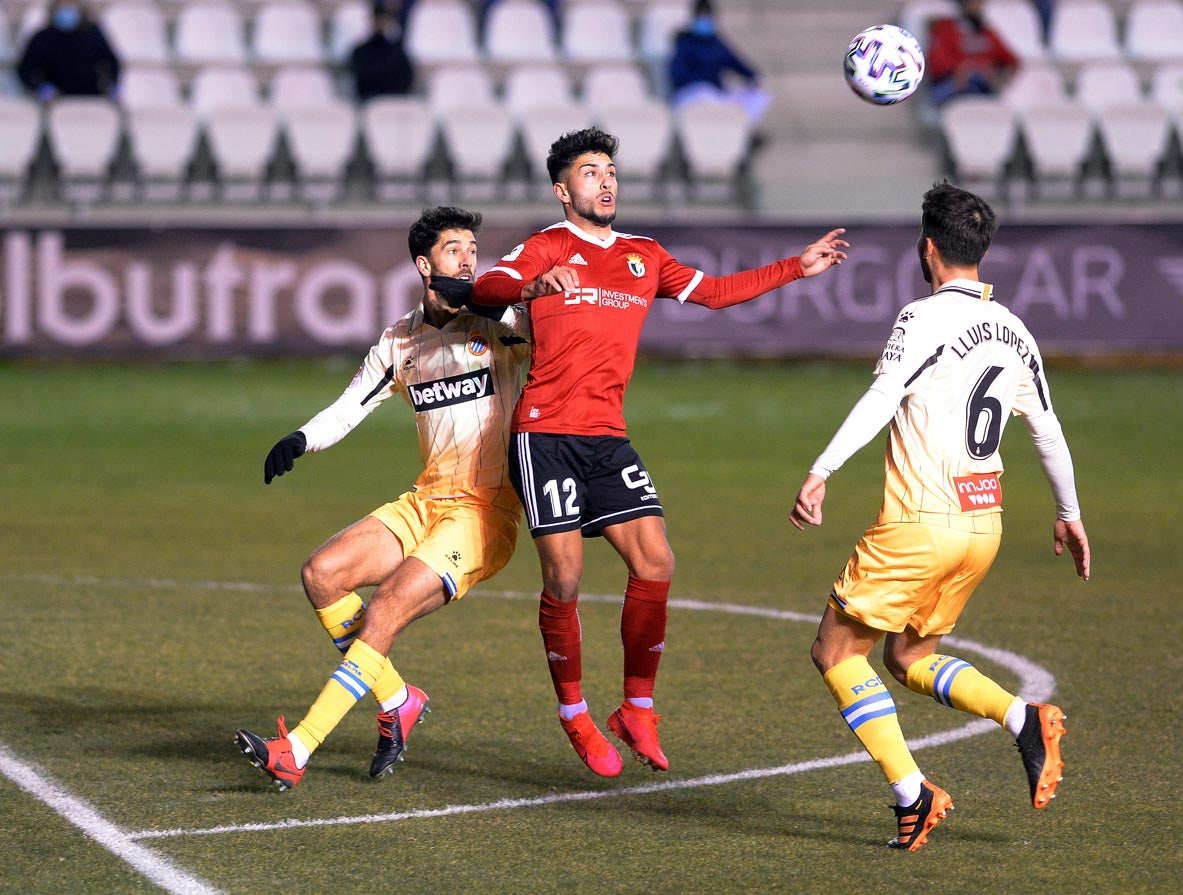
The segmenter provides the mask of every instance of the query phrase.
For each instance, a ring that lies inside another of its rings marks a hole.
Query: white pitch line
[[[42,771],[18,759],[4,745],[0,743],[0,773],[83,832],[86,836],[131,866],[151,882],[168,892],[177,895],[217,895],[221,891],[176,865],[169,859],[134,841],[135,837],[104,818],[87,802],[68,792]]]
[[[771,768],[757,769],[617,789],[570,792],[532,798],[504,799],[490,802],[384,814],[291,820],[190,829],[122,831],[93,814],[96,819],[118,834],[129,846],[140,840],[279,830],[284,829],[393,822],[567,804],[614,797],[672,791],[791,775],[871,761],[864,750]],[[1028,701],[1041,702],[1049,698],[1055,690],[1055,677],[1043,667],[1016,653],[949,636],[943,642],[958,649],[975,652],[1014,672],[1020,679],[1019,694]],[[190,582],[168,579],[113,580],[83,576],[16,575],[0,577],[106,585],[246,591],[293,590],[297,588],[238,582]],[[670,608],[716,612],[810,623],[816,622],[818,616],[784,610],[682,599],[670,599]],[[976,736],[998,728],[994,721],[978,719],[952,730],[933,734],[907,741],[911,751],[919,751]],[[506,591],[480,591],[487,596],[514,599],[536,599],[535,595]],[[620,601],[620,595],[580,595],[580,601],[609,603]],[[8,770],[0,763],[0,773]]]

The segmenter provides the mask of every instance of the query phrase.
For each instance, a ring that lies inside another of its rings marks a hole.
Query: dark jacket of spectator
[[[677,34],[669,67],[670,87],[673,92],[692,85],[707,84],[720,89],[724,88],[723,78],[727,71],[733,72],[752,85],[758,80],[758,73],[746,62],[737,55],[718,33],[709,3],[700,3],[696,7],[695,16],[688,28]]]
[[[49,99],[56,95],[97,96],[109,95],[116,89],[121,69],[120,62],[100,27],[88,18],[83,7],[78,3],[58,2],[52,6],[50,24],[32,35],[18,64],[17,70],[22,83],[40,98]]]
[[[351,51],[349,63],[356,97],[360,102],[382,95],[400,95],[409,93],[414,85],[415,73],[413,64],[403,45],[403,29],[393,14],[381,5],[374,5],[374,29],[370,36]]]

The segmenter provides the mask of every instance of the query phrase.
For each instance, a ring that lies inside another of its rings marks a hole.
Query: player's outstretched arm
[[[1074,560],[1077,575],[1086,581],[1090,578],[1090,550],[1086,533],[1082,520],[1069,521],[1057,520],[1054,526],[1054,551],[1057,556],[1062,555],[1066,546]]]
[[[817,526],[821,525],[823,521],[822,506],[825,497],[826,487],[826,480],[811,472],[802,485],[796,499],[794,507],[790,514],[790,520],[797,529],[804,530],[806,523]]]
[[[564,293],[579,288],[579,273],[573,268],[560,265],[550,269],[525,285],[521,292],[521,299],[525,301],[549,295]]]
[[[815,275],[841,263],[847,257],[843,249],[849,248],[849,243],[840,237],[846,232],[844,228],[836,228],[805,248],[799,256],[803,275],[807,277]]]
[[[269,485],[274,477],[281,476],[293,469],[294,461],[305,453],[307,445],[307,439],[302,431],[298,430],[279,440],[267,455],[264,466],[264,483]]]

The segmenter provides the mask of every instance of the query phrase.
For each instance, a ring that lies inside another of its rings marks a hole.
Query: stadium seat
[[[690,181],[697,196],[704,198],[711,194],[720,197],[719,187],[731,187],[750,148],[751,124],[744,108],[738,104],[726,102],[698,102],[682,106],[674,115],[675,130],[689,169]]]
[[[1065,103],[1069,101],[1064,77],[1053,63],[1033,61],[1022,65],[1000,93],[1000,98],[1013,109],[1017,110],[1033,105],[1043,105],[1060,102]]]
[[[533,63],[514,67],[507,73],[503,86],[504,104],[518,118],[524,111],[541,106],[554,107],[577,104],[570,78],[565,68],[555,63]]]
[[[99,19],[113,49],[125,64],[139,63],[161,65],[170,61],[170,53],[167,41],[165,19],[158,6],[145,0],[129,0],[111,4],[104,9]]]
[[[966,96],[946,103],[940,110],[940,123],[958,180],[963,184],[983,184],[987,186],[998,186],[1015,149],[1018,127],[1012,110],[998,98]]]
[[[277,113],[269,107],[257,103],[253,105],[218,105],[203,111],[203,125],[208,144],[217,169],[221,198],[230,201],[255,201],[262,197],[267,168],[272,159],[278,133]]]
[[[368,37],[371,31],[371,19],[370,4],[363,0],[345,0],[334,4],[329,15],[328,56],[333,63],[340,64],[347,62],[353,48]]]
[[[36,104],[23,98],[14,97],[0,99],[0,210],[9,204],[21,195],[30,166],[37,150],[42,130],[42,112]]]
[[[224,0],[203,0],[196,3],[185,3],[178,13],[175,25],[174,48],[178,62],[196,66],[231,63],[244,65],[248,60],[244,22],[238,7]]]
[[[1071,103],[1055,102],[1044,106],[1034,105],[1026,106],[1019,110],[1019,125],[1033,166],[1037,191],[1045,198],[1063,198],[1073,194],[1091,149],[1094,130],[1091,114],[1081,106]]]
[[[254,74],[244,66],[211,66],[198,71],[193,78],[190,88],[190,104],[200,116],[215,108],[251,106],[258,106],[261,102]]]
[[[1122,54],[1118,38],[1116,15],[1111,5],[1103,0],[1058,0],[1051,23],[1048,40],[1051,58],[1060,63],[1077,63],[1121,58]]]
[[[1114,106],[1135,104],[1141,102],[1144,98],[1137,74],[1129,64],[1119,60],[1083,64],[1077,74],[1073,94],[1076,102],[1093,113],[1094,117],[1100,117],[1105,110]]]
[[[557,57],[554,22],[549,11],[541,0],[500,0],[489,8],[484,28],[484,49],[488,62],[499,65],[517,65],[529,62],[553,62]]]
[[[1165,63],[1156,67],[1151,78],[1149,98],[1166,111],[1175,123],[1176,128],[1183,128],[1183,62]],[[1183,129],[1179,136],[1183,139]]]
[[[270,104],[277,109],[329,105],[338,101],[333,80],[327,69],[321,66],[294,65],[280,68],[275,71],[270,81],[268,96]]]
[[[309,3],[302,0],[268,0],[255,12],[252,45],[255,61],[266,64],[285,65],[300,63],[321,63],[324,59],[324,50],[320,35],[320,21],[316,9]]]
[[[641,70],[634,65],[615,63],[593,66],[586,71],[582,81],[582,102],[594,111],[606,106],[627,104],[644,102],[652,98],[647,80]]]
[[[1115,192],[1122,198],[1145,197],[1151,193],[1161,165],[1165,161],[1170,145],[1171,123],[1166,111],[1152,102],[1143,101],[1129,104],[1110,106],[1097,120],[1097,127],[1110,166]]]
[[[31,3],[25,7],[18,21],[12,26],[13,34],[12,38],[14,49],[18,57],[30,37],[37,31],[48,24],[48,3]]]
[[[434,114],[425,101],[415,97],[377,97],[361,107],[361,130],[368,156],[374,165],[378,198],[384,200],[407,200],[420,198],[426,169],[437,141],[437,127]]]
[[[517,116],[517,124],[525,160],[529,168],[533,185],[533,193],[540,199],[552,196],[552,185],[546,167],[546,161],[551,145],[562,134],[590,127],[593,122],[590,111],[584,106],[570,102],[552,106],[536,105],[523,109]]]
[[[339,197],[347,168],[356,146],[358,132],[356,108],[353,104],[338,100],[310,105],[297,105],[285,107],[282,112],[283,124],[291,154],[297,170],[297,182],[303,200],[321,204],[333,201]]]
[[[1023,62],[1046,59],[1048,54],[1038,13],[1032,0],[991,0],[983,7],[983,16],[988,25],[995,31],[1013,53]]]
[[[618,168],[618,176],[628,195],[646,199],[656,198],[661,192],[670,192],[674,184],[666,179],[666,170],[670,159],[674,138],[673,116],[667,104],[656,100],[646,100],[639,103],[604,106],[594,112],[594,117],[600,127],[620,138],[620,148],[615,158]]]
[[[426,93],[429,106],[438,115],[454,109],[466,110],[470,108],[495,102],[495,94],[492,78],[486,69],[478,64],[448,66],[437,69],[428,76]]]
[[[562,58],[571,66],[579,68],[611,62],[632,62],[634,58],[629,20],[623,7],[615,0],[582,0],[567,4],[562,18],[560,41]]]
[[[421,0],[411,8],[407,22],[404,44],[410,56],[419,67],[433,68],[443,64],[474,63],[479,60],[475,15],[470,5],[462,0]]]
[[[122,131],[120,114],[115,104],[103,98],[89,97],[60,97],[47,107],[46,128],[54,158],[58,162],[63,195],[67,201],[87,205],[103,197],[109,168],[118,150]]]
[[[494,103],[475,104],[463,114],[443,116],[438,123],[452,168],[454,184],[464,199],[491,199],[501,195],[506,167],[514,148],[515,128],[511,115],[505,107]]]
[[[189,166],[196,152],[198,132],[198,120],[192,109],[181,105],[127,105],[125,113],[129,147],[137,172],[140,198],[149,201],[176,201],[182,198]]]
[[[139,108],[146,107],[170,107],[182,105],[182,101],[179,83],[175,74],[169,67],[136,65],[125,67],[120,77],[119,100],[123,106]]]
[[[1132,61],[1154,63],[1173,61],[1183,61],[1183,3],[1178,0],[1135,0],[1127,11],[1125,20],[1124,45],[1126,54]]]

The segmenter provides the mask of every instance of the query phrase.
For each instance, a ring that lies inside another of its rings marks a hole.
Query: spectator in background
[[[415,79],[414,67],[403,45],[404,29],[410,6],[410,2],[374,2],[372,9],[373,28],[369,37],[354,48],[350,55],[349,66],[353,80],[356,99],[361,102],[377,96],[408,94],[411,90]]]
[[[718,33],[710,0],[696,0],[691,25],[676,36],[669,68],[671,102],[675,109],[696,101],[718,101],[738,103],[744,107],[754,125],[763,117],[769,102],[768,94],[759,85],[759,75],[751,66],[737,55]],[[743,85],[726,85],[725,78],[729,72],[742,79]]]
[[[77,96],[112,96],[116,92],[121,68],[119,60],[98,24],[92,20],[85,5],[77,0],[56,0],[49,9],[50,23],[32,35],[17,66],[18,75],[25,87],[43,101],[49,101],[60,95]]]
[[[936,19],[932,22],[926,56],[926,75],[929,82],[929,102],[937,107],[956,96],[997,94],[1019,67],[1019,60],[994,30],[985,24],[982,15],[984,0],[959,0],[960,12],[959,16]]]

